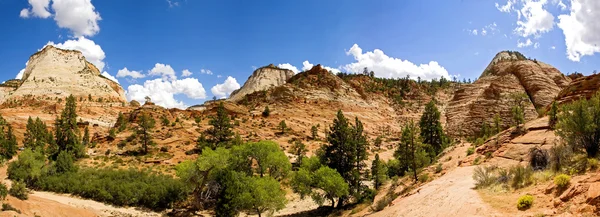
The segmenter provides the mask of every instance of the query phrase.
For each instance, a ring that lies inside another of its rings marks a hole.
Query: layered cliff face
[[[585,98],[589,99],[596,93],[600,90],[600,74],[595,74],[587,76],[584,76],[580,74],[573,76],[576,77],[570,84],[569,86],[564,88],[557,96],[557,101],[559,104],[568,103],[581,98]]]
[[[498,54],[482,74],[480,78],[472,84],[463,85],[455,94],[446,111],[446,115],[448,122],[446,128],[449,134],[455,136],[470,136],[478,134],[484,121],[492,124],[495,114],[500,115],[504,128],[512,125],[511,108],[513,104],[510,96],[514,93],[526,94],[530,99],[525,106],[525,120],[535,119],[538,115],[535,109],[544,107],[551,103],[561,90],[567,86],[571,80],[555,68],[549,65],[536,60],[528,60],[521,53],[504,51]]]
[[[271,65],[263,67],[256,70],[252,74],[240,89],[233,92],[228,100],[236,102],[244,98],[246,95],[254,93],[254,92],[266,90],[270,88],[280,86],[286,84],[287,80],[294,76],[294,72],[290,70],[278,68],[271,64]]]
[[[60,49],[52,46],[46,46],[44,49],[31,56],[20,83],[7,99],[26,97],[53,98],[57,97],[62,98],[66,97],[72,94],[76,97],[83,97],[87,98],[90,94],[95,100],[101,98],[104,100],[126,102],[124,91],[119,84],[102,76],[100,72],[94,65],[87,61],[81,52],[77,51]]]

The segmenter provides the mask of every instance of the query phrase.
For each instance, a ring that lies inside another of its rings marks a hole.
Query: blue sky
[[[598,49],[600,29],[591,21],[600,19],[598,14],[583,13],[587,10],[600,10],[600,4],[592,0],[494,0],[344,1],[291,0],[235,1],[149,0],[145,1],[35,0],[0,0],[0,23],[4,33],[0,35],[0,81],[14,78],[24,67],[29,56],[50,42],[68,48],[85,49],[84,53],[91,62],[105,66],[101,70],[112,76],[127,68],[117,79],[128,93],[129,99],[140,99],[149,94],[159,104],[169,107],[183,107],[201,103],[215,96],[222,98],[243,83],[256,67],[271,64],[296,67],[299,71],[313,64],[321,64],[336,70],[351,72],[361,71],[366,65],[382,77],[403,77],[407,74],[428,78],[457,75],[461,78],[477,78],[496,53],[502,50],[518,50],[527,56],[549,63],[565,73],[576,71],[588,74],[598,67]],[[182,76],[185,69],[191,72],[191,76]]]

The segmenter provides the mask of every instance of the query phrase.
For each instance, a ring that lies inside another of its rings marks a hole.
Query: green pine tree
[[[431,100],[426,106],[419,123],[421,131],[420,130],[420,135],[423,140],[423,143],[428,144],[433,148],[434,152],[433,156],[437,156],[444,148],[445,137],[440,119],[440,113],[435,105],[434,100]]]
[[[212,127],[206,131],[207,135],[210,136],[211,141],[214,145],[213,149],[217,147],[228,143],[232,138],[234,134],[232,127],[233,127],[230,118],[225,109],[223,102],[222,102],[217,106],[216,116],[211,117],[209,123]]]
[[[57,117],[55,124],[55,136],[57,148],[56,152],[52,153],[53,156],[57,156],[60,151],[65,151],[74,155],[75,158],[83,157],[84,154],[82,144],[81,146],[81,141],[79,129],[77,125],[77,115],[76,111],[77,107],[75,98],[71,94],[66,101],[65,107],[61,114],[60,118]]]

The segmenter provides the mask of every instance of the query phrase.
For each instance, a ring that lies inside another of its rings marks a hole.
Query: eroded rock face
[[[115,101],[126,102],[124,91],[120,85],[115,82],[103,77],[98,69],[92,64],[87,61],[81,52],[77,51],[60,49],[52,46],[46,46],[44,49],[31,56],[20,84],[9,98],[17,98],[29,96],[45,98],[53,98],[57,97],[62,98],[72,95],[86,98],[90,95],[95,99],[102,98],[107,101]]]
[[[577,78],[571,82],[569,86],[565,88],[558,94],[557,101],[559,104],[568,103],[577,100],[581,98],[585,98],[590,99],[600,88],[600,74],[595,74],[587,76],[576,76]]]
[[[278,68],[271,64],[271,65],[260,68],[254,71],[252,75],[248,79],[240,89],[233,92],[228,100],[236,102],[240,100],[245,96],[254,92],[266,90],[270,88],[280,86],[285,84],[287,80],[294,76],[294,72],[290,70]]]
[[[484,121],[491,124],[495,115],[500,115],[504,129],[512,124],[511,108],[512,104],[511,94],[518,93],[529,95],[529,101],[525,103],[525,120],[532,120],[538,116],[535,108],[542,108],[550,104],[562,89],[570,84],[570,79],[555,68],[549,65],[536,60],[527,60],[520,54],[513,52],[500,52],[492,61],[478,80],[471,84],[467,84],[458,89],[446,110],[447,124],[446,129],[451,136],[472,136],[478,134]]]

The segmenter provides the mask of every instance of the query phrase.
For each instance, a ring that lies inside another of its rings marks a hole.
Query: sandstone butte
[[[493,118],[497,113],[501,117],[503,128],[511,127],[512,122],[511,113],[512,101],[510,95],[514,93],[526,94],[529,99],[525,106],[525,120],[529,121],[538,117],[538,111],[544,110],[557,96],[561,90],[569,85],[571,79],[552,66],[537,60],[528,59],[518,52],[503,51],[497,54],[479,78],[474,83],[462,85],[455,93],[446,110],[447,124],[445,129],[451,136],[469,136],[476,135],[484,122],[493,123]]]
[[[72,94],[78,98],[82,97],[87,98],[90,96],[95,100],[102,99],[103,101],[118,102],[127,102],[123,88],[117,83],[101,75],[101,73],[94,65],[87,61],[80,51],[59,49],[53,46],[48,45],[38,52],[32,55],[29,59],[22,78],[23,79],[6,82],[0,88],[0,103],[9,100],[32,97],[43,100],[47,100],[59,98],[64,98]]]
[[[286,69],[279,68],[271,64],[270,65],[256,69],[252,74],[247,80],[241,88],[233,92],[228,100],[235,102],[241,100],[245,96],[254,92],[266,90],[272,87],[276,87],[285,84],[287,80],[294,76],[294,72],[290,70]]]

